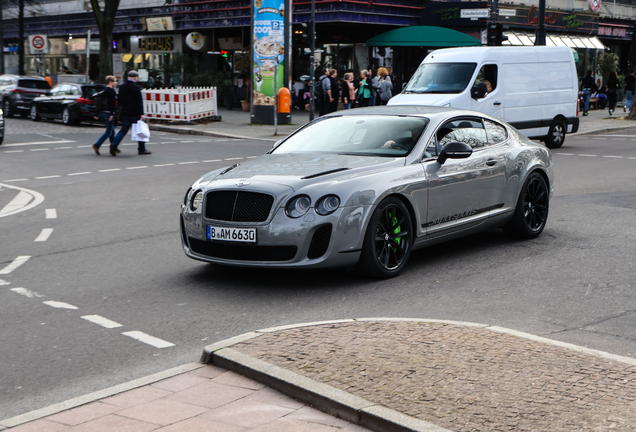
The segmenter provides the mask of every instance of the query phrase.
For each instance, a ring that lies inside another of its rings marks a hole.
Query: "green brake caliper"
[[[398,224],[398,226],[396,226],[398,223],[397,217],[393,216],[389,211],[389,218],[392,218],[393,221],[392,228],[394,227],[393,233],[397,234],[401,232],[401,228]],[[401,244],[401,237],[395,238],[395,242],[399,245]],[[393,251],[395,252],[398,250],[394,246]]]

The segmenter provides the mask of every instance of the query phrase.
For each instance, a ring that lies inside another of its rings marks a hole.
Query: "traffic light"
[[[225,50],[221,50],[220,53],[221,57],[228,58],[228,51]]]
[[[487,33],[488,31],[487,38],[487,46],[501,46],[503,41],[509,40],[506,36],[503,36],[503,25],[500,23],[494,23],[488,24]]]

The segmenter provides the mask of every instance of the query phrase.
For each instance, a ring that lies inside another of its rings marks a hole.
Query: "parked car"
[[[495,227],[501,227],[511,236],[523,239],[537,238],[546,226],[550,197],[553,192],[553,167],[550,152],[545,146],[531,141],[511,126],[493,117],[473,111],[438,107],[414,106],[389,106],[340,111],[317,119],[282,140],[266,155],[207,173],[192,184],[181,205],[180,230],[183,249],[188,257],[203,261],[234,266],[297,268],[357,267],[364,273],[377,278],[393,277],[402,271],[413,250]]]
[[[388,105],[409,105],[418,104],[470,109],[504,120],[529,137],[534,137],[544,141],[549,148],[560,148],[563,144],[566,133],[576,133],[579,126],[577,105],[578,89],[576,66],[571,48],[543,46],[527,47],[474,47],[442,49],[431,52],[423,61],[403,91],[389,100]]]
[[[0,96],[2,99],[2,107],[5,117],[10,118],[17,114],[25,118],[29,115],[29,109],[34,98],[46,94],[51,88],[49,84],[44,78],[32,76],[23,76],[6,74],[0,76]]]
[[[30,107],[30,116],[32,120],[37,121],[41,119],[61,119],[65,125],[74,124],[84,121],[92,121],[97,114],[92,96],[106,88],[101,84],[86,84],[64,83],[57,85],[51,90],[48,95],[35,98]]]

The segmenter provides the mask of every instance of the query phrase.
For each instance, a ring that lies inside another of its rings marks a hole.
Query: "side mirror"
[[[444,164],[447,159],[462,159],[467,158],[471,155],[473,151],[471,147],[465,143],[455,142],[450,142],[445,145],[439,155],[437,161],[440,165]]]
[[[486,83],[482,82],[481,82],[474,85],[471,90],[471,97],[476,100],[479,99],[484,98],[487,92],[487,87]]]

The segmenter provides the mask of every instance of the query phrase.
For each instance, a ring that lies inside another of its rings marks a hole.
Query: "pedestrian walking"
[[[376,80],[374,79],[378,78],[375,69],[369,69],[368,72],[368,82],[370,83],[371,97],[369,101],[369,106],[375,106],[376,104],[377,89],[374,87],[374,83],[380,79]]]
[[[97,155],[100,155],[100,148],[107,138],[110,140],[110,145],[114,144],[115,134],[115,119],[117,107],[116,103],[117,99],[117,95],[114,89],[117,84],[116,78],[111,75],[105,77],[106,87],[101,94],[95,96],[94,102],[99,115],[94,118],[104,120],[106,129],[104,133],[92,147],[94,151]]]
[[[110,145],[110,155],[116,156],[119,145],[133,124],[145,118],[143,107],[143,101],[141,91],[137,84],[138,76],[138,71],[133,70],[128,72],[128,81],[120,87],[118,101],[121,110],[122,122],[121,129],[115,138],[114,143]],[[148,155],[152,153],[145,148],[145,142],[138,141],[138,155]]]
[[[636,79],[635,75],[636,71],[632,69],[629,71],[629,75],[625,78],[626,102],[623,111],[626,112],[630,112],[633,105],[634,100],[633,96],[636,89]]]
[[[333,99],[331,92],[331,82],[329,78],[329,69],[325,68],[323,71],[323,76],[321,76],[319,80],[319,84],[322,89],[322,94],[323,96],[320,102],[319,115],[322,116],[329,113],[330,105]]]
[[[356,92],[353,83],[352,84],[353,78],[353,73],[348,72],[344,74],[344,79],[341,86],[342,100],[345,110],[350,109],[353,101],[355,101],[355,96]]]
[[[378,85],[378,95],[376,101],[378,105],[386,105],[389,99],[393,96],[392,92],[393,86],[387,70],[383,67],[378,69],[379,84]]]
[[[584,109],[583,116],[587,116],[588,114],[589,103],[591,98],[592,93],[597,92],[598,88],[594,81],[593,74],[593,70],[588,70],[585,77],[582,80],[581,86],[581,90],[583,94],[584,100]]]
[[[617,91],[620,87],[620,83],[617,76],[616,72],[612,71],[614,72],[610,72],[609,77],[607,82],[608,90],[608,101],[609,115],[611,116],[615,109],[617,101]]]
[[[330,113],[338,110],[338,105],[340,97],[340,85],[337,78],[337,69],[331,69],[329,79],[330,81],[331,95],[329,111]]]
[[[371,94],[371,90],[372,84],[369,78],[368,71],[366,69],[361,71],[361,78],[359,87],[358,92],[358,100],[361,107],[366,107],[370,106]]]

